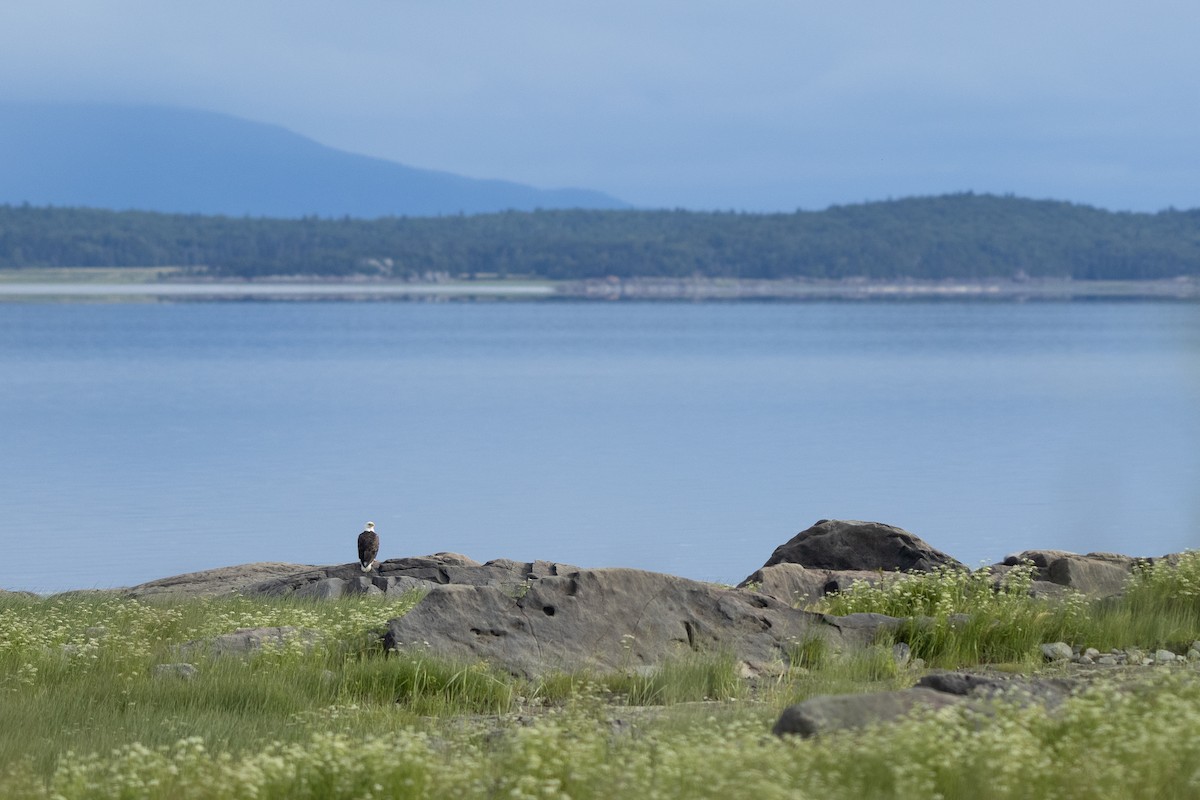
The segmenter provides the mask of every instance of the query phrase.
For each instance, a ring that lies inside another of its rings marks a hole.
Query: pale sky
[[[893,197],[968,190],[1067,200],[1116,209],[1200,208],[1200,2],[1143,0],[856,2],[661,0],[463,0],[311,2],[307,0],[5,0],[0,6],[0,99],[161,104],[209,110],[277,124],[339,149],[480,178],[502,178],[546,188],[577,187],[603,191],[639,206],[786,211]]]

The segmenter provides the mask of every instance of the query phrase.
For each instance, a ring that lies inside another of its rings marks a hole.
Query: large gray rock
[[[1137,560],[1127,556],[1109,553],[1090,553],[1083,555],[1057,550],[1029,550],[1006,558],[1002,565],[1010,567],[1029,562],[1035,567],[1035,580],[1047,582],[1096,597],[1107,597],[1121,594]]]
[[[775,735],[795,734],[807,737],[840,730],[857,729],[898,719],[909,715],[918,709],[927,708],[936,709],[967,704],[968,700],[963,695],[949,694],[922,687],[896,691],[851,695],[827,695],[817,696],[785,709],[773,728]]]
[[[830,593],[845,591],[858,580],[873,585],[883,579],[884,575],[878,571],[811,569],[795,563],[780,563],[758,569],[738,584],[738,588],[751,589],[771,596],[797,607],[803,607]]]
[[[457,660],[482,660],[528,678],[554,671],[625,671],[651,667],[692,652],[733,652],[750,674],[774,673],[782,667],[795,644],[813,636],[823,636],[834,650],[871,641],[880,625],[897,623],[893,618],[871,615],[836,618],[804,612],[763,594],[718,588],[710,584],[634,569],[596,569],[540,578],[516,593],[493,586],[457,584],[435,586],[407,615],[390,621],[385,639],[387,648],[425,650]]]
[[[331,599],[351,595],[400,595],[415,589],[428,589],[434,586],[454,584],[496,586],[511,592],[524,591],[530,583],[541,578],[577,570],[576,567],[545,561],[519,562],[506,559],[498,559],[482,564],[463,555],[452,553],[438,553],[427,556],[391,559],[381,562],[369,573],[363,573],[357,563],[311,568],[245,587],[240,593],[250,596],[291,596],[315,599]]]
[[[205,597],[226,595],[266,581],[312,569],[311,565],[277,562],[260,562],[224,567],[179,575],[156,580],[123,590],[125,596],[136,598],[154,598]]]
[[[899,571],[930,571],[943,566],[964,568],[957,560],[935,549],[914,535],[900,528],[880,523],[848,520],[821,520],[776,549],[763,567],[784,563],[791,563],[818,570]]]

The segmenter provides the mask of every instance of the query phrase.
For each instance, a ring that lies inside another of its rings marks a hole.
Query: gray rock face
[[[1057,550],[1030,550],[1006,558],[1002,565],[1011,567],[1026,562],[1032,563],[1036,567],[1035,579],[1071,589],[1095,597],[1115,596],[1122,593],[1137,560],[1127,556],[1108,553],[1090,553],[1083,555]]]
[[[498,559],[481,564],[465,556],[452,553],[439,553],[428,556],[392,559],[381,562],[369,573],[363,573],[357,563],[311,568],[246,587],[240,593],[252,596],[292,596],[316,599],[331,599],[351,595],[401,595],[413,589],[428,589],[436,585],[460,584],[467,585],[494,585],[514,592],[525,589],[530,582],[578,569],[571,566],[544,561],[518,562],[506,559]]]
[[[528,678],[554,671],[591,670],[605,672],[645,668],[694,651],[732,651],[751,673],[771,673],[782,667],[793,644],[813,635],[825,637],[833,648],[869,642],[881,624],[898,621],[878,615],[855,615],[866,619],[832,618],[801,611],[765,595],[725,589],[672,576],[630,569],[596,569],[539,578],[517,593],[490,586],[457,584],[435,586],[409,613],[390,621],[384,644],[390,649],[427,649],[442,656],[467,660],[482,660]]]
[[[983,675],[957,672],[932,674],[923,677],[915,687],[905,690],[858,695],[818,696],[785,709],[774,727],[775,734],[797,734],[805,737],[841,730],[862,728],[869,725],[893,721],[924,708],[936,709],[951,706],[963,706],[987,715],[989,709],[988,702],[998,698],[1024,705],[1037,704],[1055,708],[1076,688],[1076,682],[1065,679],[1033,679],[1014,676]]]
[[[871,725],[895,720],[908,715],[920,708],[934,709],[967,704],[965,696],[940,692],[929,688],[920,687],[905,690],[855,695],[826,695],[814,697],[784,710],[773,729],[775,735],[795,734],[807,737],[839,730],[858,729]]]
[[[856,581],[863,581],[870,584],[878,583],[883,577],[879,571],[866,571],[815,569],[792,563],[778,563],[755,571],[739,584],[737,588],[751,588],[797,607],[805,606],[832,592],[845,591]]]
[[[225,595],[276,578],[312,569],[311,565],[277,562],[260,562],[201,571],[165,578],[141,584],[123,591],[124,596],[136,598],[169,597],[200,597]]]
[[[821,520],[776,549],[763,567],[784,563],[791,563],[818,570],[899,571],[931,571],[942,566],[962,568],[962,564],[953,558],[933,548],[914,535],[900,528],[876,522]]]

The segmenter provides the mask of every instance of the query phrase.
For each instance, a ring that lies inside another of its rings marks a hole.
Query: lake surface
[[[551,559],[586,566],[630,566],[734,583],[765,562],[773,548],[822,517],[869,519],[899,525],[973,566],[1030,547],[1152,555],[1200,546],[1200,304],[1076,303],[731,304],[216,302],[99,304],[0,303],[0,587],[42,591],[126,585],[184,572],[253,561],[349,563],[364,520],[376,521],[384,558],[452,550],[477,558]]]

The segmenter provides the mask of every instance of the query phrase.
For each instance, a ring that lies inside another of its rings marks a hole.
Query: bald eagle
[[[375,558],[379,550],[379,535],[374,531],[374,522],[367,522],[364,529],[359,535],[357,541],[360,569],[364,572],[370,572],[373,567]]]

